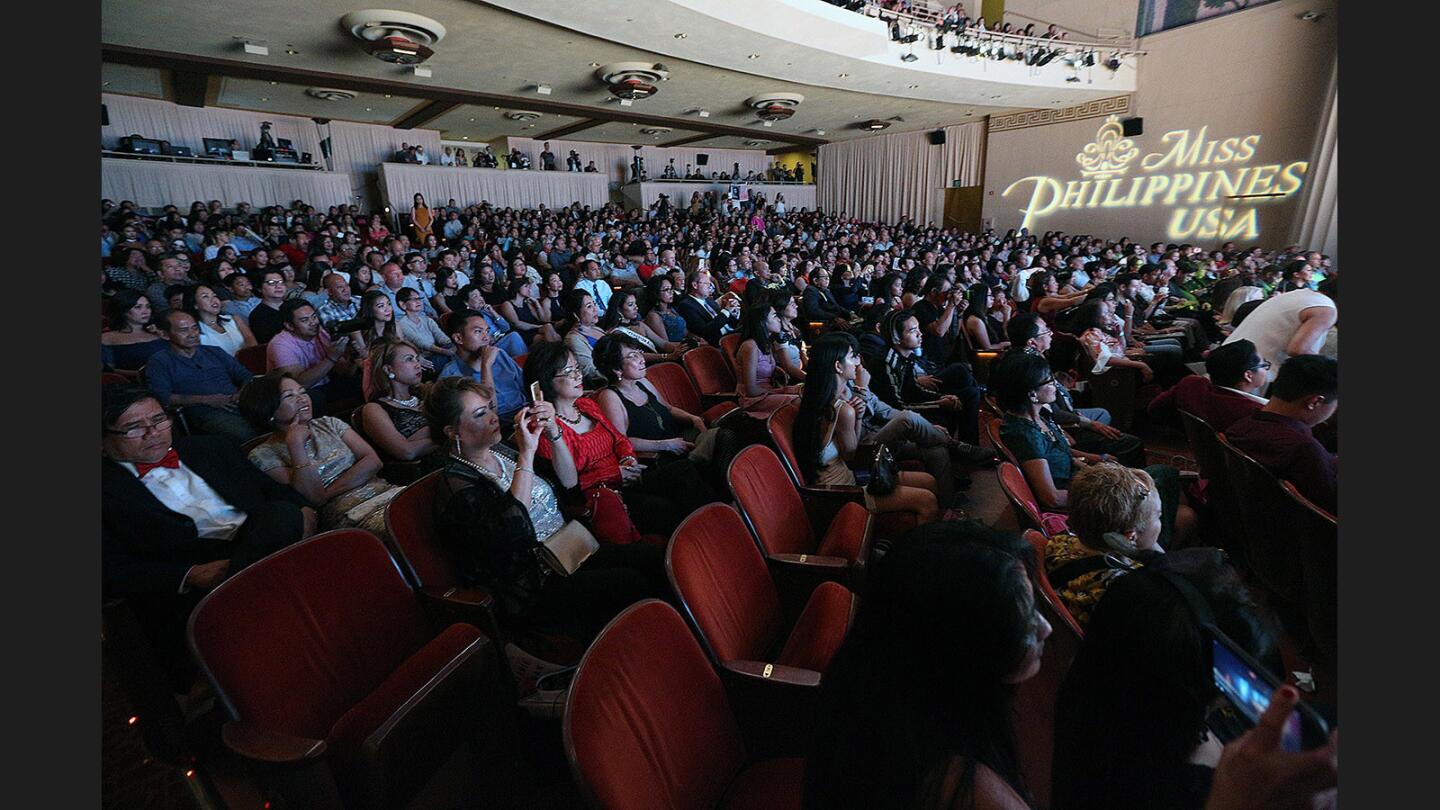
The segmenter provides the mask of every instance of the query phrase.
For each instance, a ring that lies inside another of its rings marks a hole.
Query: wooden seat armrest
[[[822,675],[815,671],[758,661],[746,660],[729,660],[721,663],[722,669],[748,680],[784,684],[789,686],[814,687],[819,685]]]
[[[419,593],[423,599],[447,606],[463,609],[491,609],[494,604],[494,596],[487,591],[480,589],[469,589],[454,587],[428,586],[420,589]]]
[[[266,729],[245,721],[229,721],[222,728],[222,737],[227,747],[244,758],[257,762],[275,765],[296,765],[314,761],[326,752],[326,741],[292,736]]]
[[[816,571],[833,570],[839,573],[849,568],[850,562],[840,557],[828,556],[816,554],[785,554],[771,554],[768,558],[771,562],[781,566],[815,570]]]
[[[864,489],[858,485],[808,484],[800,488],[802,496],[850,501],[864,502]]]

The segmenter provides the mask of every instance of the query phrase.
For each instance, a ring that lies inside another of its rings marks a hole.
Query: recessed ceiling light
[[[467,140],[468,140],[468,136],[462,136],[462,139]]]
[[[272,81],[268,83],[272,86],[274,86],[278,84],[278,82]]]
[[[747,59],[751,60],[755,60],[760,58],[760,54],[756,53],[751,54],[747,55]]]
[[[299,50],[292,48],[287,48],[286,53],[289,55],[297,55],[301,52]]]
[[[110,81],[106,81],[102,83],[102,86],[108,86],[112,83]]]
[[[589,67],[593,69],[594,68],[598,68],[600,67],[600,63],[596,62],[591,62],[593,63],[589,63]]]
[[[385,94],[384,97],[388,99],[392,97],[391,94]]]
[[[674,36],[675,39],[684,39],[688,37],[688,34],[682,32],[680,33],[676,33]]]
[[[910,89],[915,89],[919,88],[920,85],[916,84],[911,84],[907,86]]]
[[[497,106],[492,109],[499,111],[498,110],[502,109],[501,108]]]
[[[469,118],[468,121],[470,122],[474,122],[477,120],[474,118]]]
[[[268,97],[262,97],[261,96],[260,101],[264,102],[269,100]]]
[[[848,73],[841,73],[836,77],[839,78],[843,79],[845,78],[849,78],[850,74]]]
[[[365,111],[373,111],[373,108],[369,107],[367,107],[366,106]]]

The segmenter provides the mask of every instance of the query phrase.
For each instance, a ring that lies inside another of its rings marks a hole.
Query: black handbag
[[[869,478],[866,490],[873,496],[885,496],[894,492],[899,482],[899,469],[896,460],[888,447],[882,444],[877,446],[869,470]]]

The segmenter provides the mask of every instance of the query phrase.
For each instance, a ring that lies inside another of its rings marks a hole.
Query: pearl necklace
[[[493,450],[489,450],[491,457],[495,458],[501,469],[501,473],[498,474],[463,456],[453,452],[450,455],[451,458],[477,471],[490,478],[503,481],[504,465],[499,456],[495,454]]]
[[[405,400],[399,400],[393,396],[385,397],[391,402],[400,407],[413,408],[419,405],[419,396],[416,394]]]

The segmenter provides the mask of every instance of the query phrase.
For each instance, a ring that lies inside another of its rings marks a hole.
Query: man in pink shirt
[[[280,307],[283,329],[267,345],[267,372],[272,373],[288,373],[305,387],[312,398],[315,411],[323,414],[326,403],[334,399],[358,395],[358,383],[355,377],[355,369],[348,359],[349,337],[342,337],[332,342],[321,326],[319,315],[314,306],[304,299],[289,299]]]

